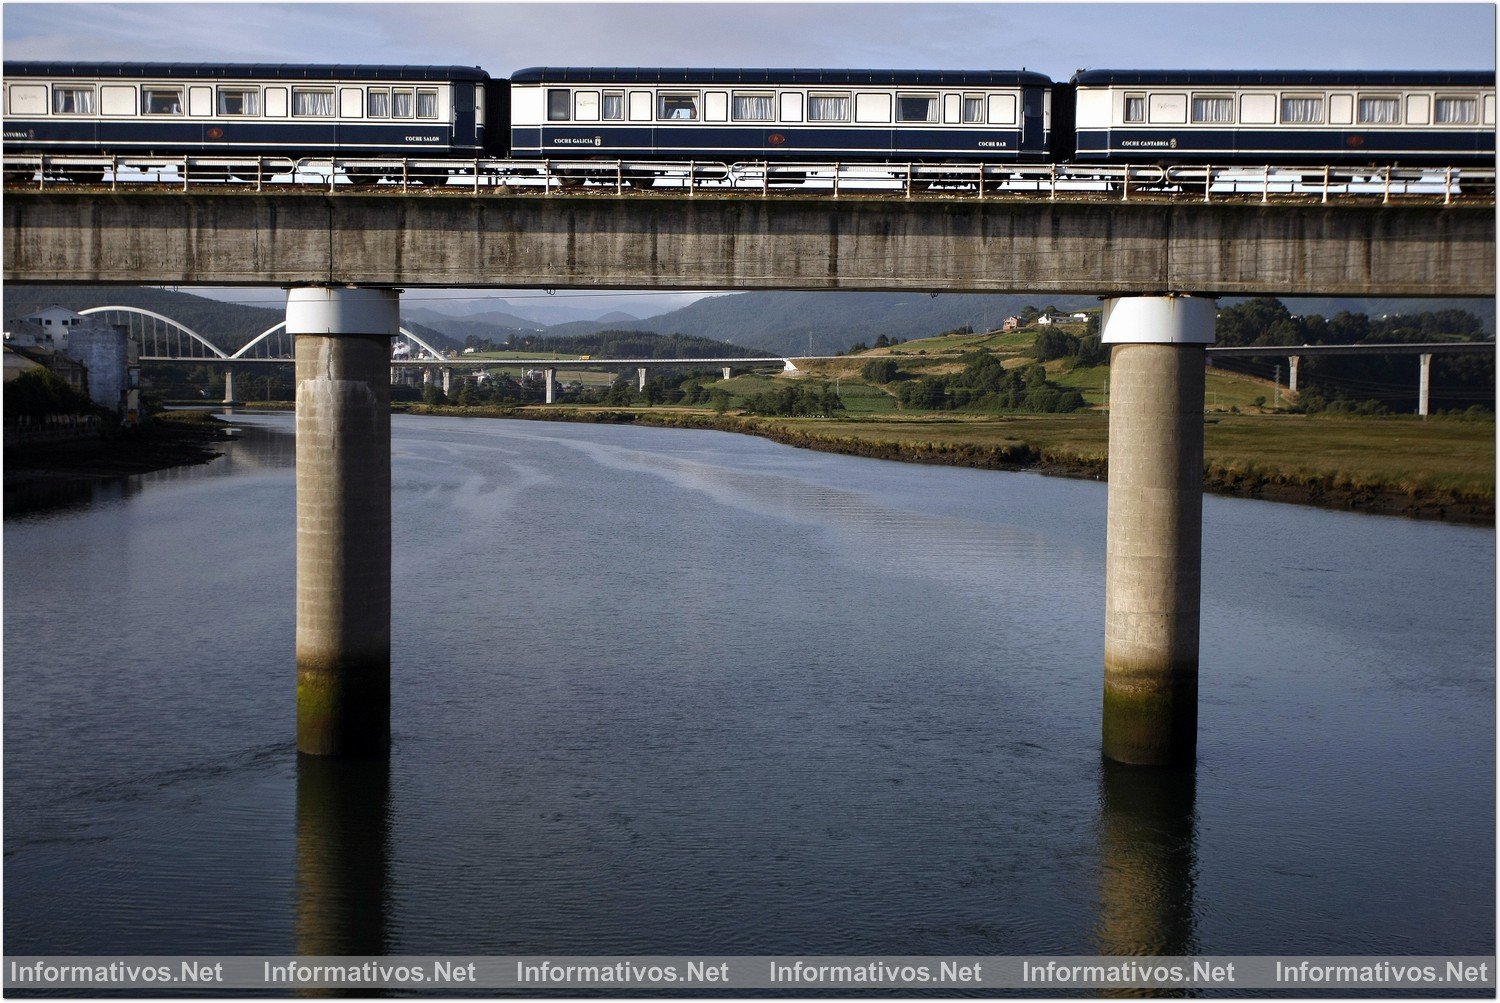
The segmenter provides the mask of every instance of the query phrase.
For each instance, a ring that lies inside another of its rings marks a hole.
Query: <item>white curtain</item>
[[[732,100],[732,117],[738,121],[773,121],[773,99],[770,95],[762,96],[747,96],[735,94]]]
[[[369,90],[368,95],[368,116],[372,118],[390,118],[390,95],[388,91],[382,90]]]
[[[1399,99],[1392,97],[1360,97],[1358,103],[1358,122],[1365,124],[1394,124],[1399,122]]]
[[[602,100],[602,119],[607,120],[623,120],[623,106],[624,102],[622,94],[612,94],[606,93]]]
[[[1435,121],[1440,124],[1461,123],[1472,123],[1477,121],[1477,103],[1475,99],[1469,98],[1452,98],[1438,97],[1435,102]]]
[[[429,91],[418,91],[417,96],[417,118],[434,119],[438,117],[437,106],[437,96],[435,92]]]
[[[1226,124],[1233,121],[1232,107],[1232,99],[1228,97],[1200,97],[1194,96],[1192,104],[1192,120],[1197,123]]]
[[[835,122],[844,122],[849,120],[849,98],[845,96],[808,96],[808,119],[812,121]]]
[[[983,116],[982,99],[975,97],[964,97],[963,102],[963,123],[983,123]]]
[[[53,113],[95,115],[95,91],[91,88],[54,87]]]
[[[297,116],[330,117],[334,116],[334,95],[332,91],[316,91],[293,88],[293,114]]]
[[[1308,123],[1317,123],[1322,121],[1322,99],[1318,97],[1283,97],[1281,121],[1285,123],[1299,124]]]
[[[1124,120],[1128,123],[1145,122],[1145,96],[1127,96],[1125,100],[1124,113]]]
[[[413,102],[413,95],[411,91],[401,90],[395,90],[392,95],[393,103],[393,116],[399,118],[412,118]]]

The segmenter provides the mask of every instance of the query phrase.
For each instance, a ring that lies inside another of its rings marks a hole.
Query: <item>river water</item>
[[[1206,497],[1200,765],[1188,774],[1108,769],[1099,761],[1105,501],[1104,484],[822,455],[730,433],[397,416],[394,423],[393,749],[388,764],[298,762],[293,742],[294,488],[290,415],[237,415],[247,434],[211,465],[146,475],[69,506],[4,522],[4,926],[6,954],[905,954],[1493,954],[1495,950],[1495,537],[1492,530]]]

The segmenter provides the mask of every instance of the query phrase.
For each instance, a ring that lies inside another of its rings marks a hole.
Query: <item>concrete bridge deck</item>
[[[116,284],[257,285],[362,284],[394,287],[889,290],[1147,295],[1164,293],[1374,296],[1489,296],[1495,292],[1495,213],[1491,206],[998,202],[887,199],[624,197],[557,198],[164,192],[9,191],[4,202],[4,280]]]

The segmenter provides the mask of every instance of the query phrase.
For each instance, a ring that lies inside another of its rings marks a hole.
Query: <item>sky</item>
[[[1032,69],[1063,80],[1080,68],[1367,69],[1495,69],[1496,9],[1491,3],[1132,4],[1128,3],[210,3],[12,3],[3,5],[4,59],[399,63],[476,65],[497,76],[536,65]],[[619,297],[598,294],[587,303],[642,316],[691,301],[701,294]]]

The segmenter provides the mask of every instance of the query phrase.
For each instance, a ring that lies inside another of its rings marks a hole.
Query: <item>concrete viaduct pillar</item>
[[[732,368],[726,365],[723,369],[723,380],[726,381],[730,380],[732,375]]]
[[[441,385],[443,393],[445,397],[451,394],[451,387],[452,369],[448,367],[444,367],[441,371],[442,382]]]
[[[1429,406],[1430,402],[1430,369],[1433,355],[1429,352],[1419,355],[1420,365],[1418,415],[1426,418],[1430,412]]]
[[[226,406],[233,406],[242,403],[235,398],[234,383],[234,373],[231,367],[226,366],[224,381],[225,385],[224,396],[222,403]]]
[[[645,367],[638,367],[638,391],[644,392],[646,388],[647,376],[647,371]]]
[[[360,755],[384,752],[389,746],[391,562],[390,340],[398,331],[398,292],[384,288],[294,288],[288,295],[286,331],[294,337],[296,368],[297,648],[298,751],[316,755]]]
[[[1103,752],[1109,759],[1130,764],[1161,765],[1193,762],[1196,746],[1200,584],[1205,347],[1213,341],[1214,300],[1184,297],[1130,297],[1105,301],[1102,341],[1111,346]]]
[[[552,405],[555,401],[555,386],[556,368],[544,368],[544,379],[545,391],[544,402]]]
[[[1298,392],[1299,386],[1299,376],[1300,356],[1289,356],[1289,391],[1294,394]]]

